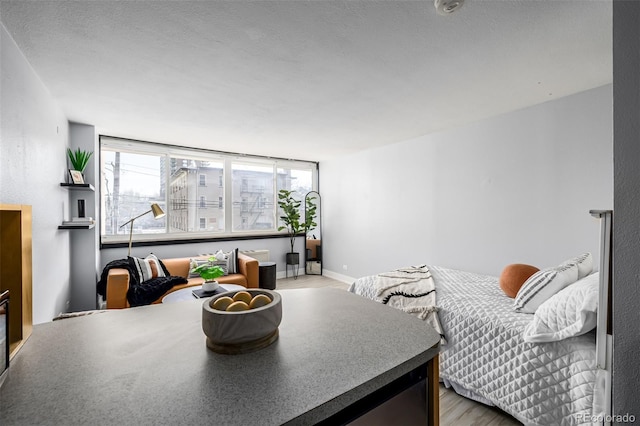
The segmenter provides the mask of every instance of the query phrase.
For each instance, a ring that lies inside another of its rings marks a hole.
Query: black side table
[[[259,287],[271,290],[275,290],[276,286],[276,262],[259,262]]]

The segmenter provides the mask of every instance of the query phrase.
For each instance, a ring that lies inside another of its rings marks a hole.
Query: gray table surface
[[[192,294],[193,290],[202,289],[202,285],[198,286],[188,287],[178,290],[174,291],[170,293],[163,297],[162,303],[173,303],[183,301],[189,301],[197,298]],[[241,285],[231,284],[219,284],[224,290],[229,291],[245,290],[247,288]]]
[[[405,313],[339,289],[322,288],[282,290],[283,317],[279,339],[267,348],[248,354],[224,356],[207,349],[201,326],[202,300],[197,300],[120,310],[36,325],[30,338],[12,361],[8,378],[0,390],[0,417],[2,425],[17,424],[206,424],[227,425],[312,424],[326,418],[394,379],[425,363],[437,354],[439,337],[425,322]]]

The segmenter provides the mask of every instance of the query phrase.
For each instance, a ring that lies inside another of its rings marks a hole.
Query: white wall
[[[585,92],[447,131],[320,163],[320,187],[323,198],[323,253],[327,275],[341,274],[345,280],[407,265],[424,263],[496,275],[509,263],[527,263],[542,267],[551,266],[586,251],[599,254],[599,223],[588,214],[589,209],[613,208],[612,111],[612,86],[608,85]]]
[[[0,203],[32,205],[33,217],[32,227],[33,239],[32,245],[33,267],[33,323],[46,322],[65,310],[69,297],[70,279],[69,232],[56,229],[63,219],[63,211],[68,209],[68,192],[58,185],[65,181],[67,166],[65,151],[68,139],[68,121],[4,27],[0,24],[1,102],[0,139]]]

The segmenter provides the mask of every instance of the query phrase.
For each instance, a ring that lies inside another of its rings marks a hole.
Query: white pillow
[[[540,305],[536,311],[532,321],[524,330],[524,340],[531,343],[559,341],[569,337],[583,335],[596,327],[597,315],[599,280],[599,274],[597,272],[582,279],[562,290]]]
[[[578,279],[581,279],[589,275],[593,272],[593,258],[591,253],[588,252],[583,254],[572,259],[565,261],[562,265],[572,264],[576,264],[578,267]]]
[[[576,263],[571,263],[541,270],[533,274],[522,286],[516,295],[514,303],[514,307],[517,312],[531,313],[535,313],[537,308],[544,302],[559,291],[578,280],[578,267]]]
[[[222,266],[225,271],[225,275],[237,273],[237,257],[238,249],[235,249],[228,252],[223,252],[222,250],[218,250],[214,255],[217,261],[213,263]]]
[[[220,249],[214,255],[215,259],[219,261],[225,260],[229,257]]]

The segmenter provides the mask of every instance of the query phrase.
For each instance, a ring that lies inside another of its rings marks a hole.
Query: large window
[[[273,230],[277,228],[276,223],[274,167],[258,162],[253,163],[232,161],[232,194],[233,230],[240,231]],[[264,198],[270,202],[260,202]]]
[[[100,136],[101,172],[101,234],[103,243],[128,241],[129,227],[120,225],[150,209],[151,204],[158,203],[167,215],[158,221],[150,214],[142,216],[133,223],[136,240],[168,240],[272,234],[277,232],[278,220],[277,191],[281,189],[294,190],[301,201],[306,193],[317,188],[317,163],[238,155],[113,138]]]

